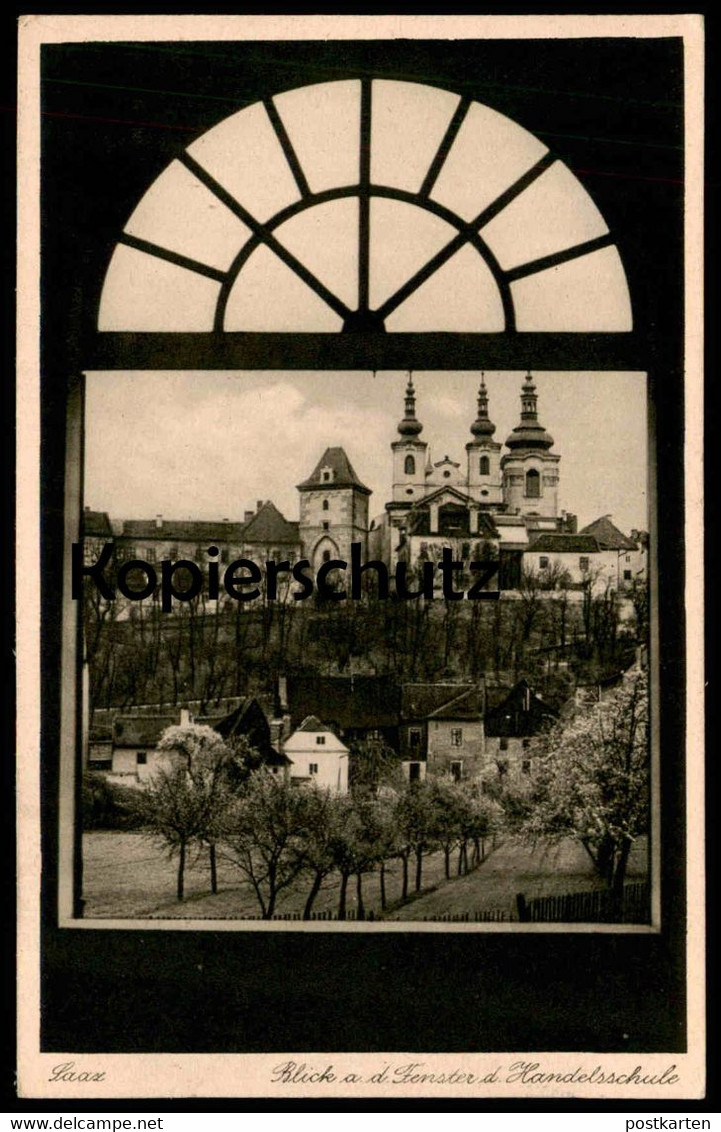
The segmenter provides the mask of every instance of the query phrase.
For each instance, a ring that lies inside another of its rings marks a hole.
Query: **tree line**
[[[168,727],[157,748],[165,757],[136,795],[137,813],[148,835],[163,844],[177,859],[176,899],[183,900],[186,868],[190,851],[208,852],[211,893],[218,892],[218,857],[234,866],[254,893],[262,919],[272,918],[280,895],[291,886],[307,885],[303,919],[309,919],[323,882],[334,873],[339,881],[338,919],[346,919],[348,887],[354,881],[358,918],[364,918],[363,876],[378,871],[382,911],[387,907],[385,879],[388,861],[396,859],[402,863],[402,900],[421,890],[424,856],[440,847],[444,850],[446,877],[451,875],[452,853],[457,852],[456,872],[462,875],[484,859],[487,839],[498,829],[499,806],[483,796],[478,785],[441,778],[410,784],[364,788],[357,784],[352,794],[336,794],[313,785],[295,785],[259,762],[259,757],[243,738],[227,742],[203,724]]]
[[[596,872],[620,902],[632,847],[649,829],[648,687],[646,673],[636,668],[602,701],[559,721],[538,739],[531,778],[457,782],[444,775],[410,783],[399,778],[398,761],[391,749],[356,748],[351,793],[342,796],[310,785],[293,785],[261,763],[260,755],[242,738],[226,741],[209,727],[194,725],[167,728],[157,749],[165,756],[140,789],[123,791],[123,807],[132,809],[145,834],[164,846],[177,860],[176,898],[183,901],[186,869],[190,853],[208,854],[211,893],[218,892],[218,859],[231,864],[254,894],[261,919],[272,918],[282,894],[291,888],[305,893],[303,918],[311,919],[314,903],[325,881],[333,875],[338,881],[338,919],[346,919],[349,887],[354,884],[357,918],[364,919],[364,878],[373,871],[378,875],[382,912],[387,909],[386,870],[390,861],[399,861],[402,869],[402,902],[422,889],[424,862],[430,853],[443,852],[446,879],[468,873],[485,859],[488,838],[516,835],[530,843],[573,839],[583,846]]]

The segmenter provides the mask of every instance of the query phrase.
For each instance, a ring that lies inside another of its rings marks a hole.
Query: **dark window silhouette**
[[[480,457],[479,471],[481,475],[488,475],[490,472],[490,464],[489,457],[484,455]]]
[[[415,458],[411,455],[407,455],[405,459],[404,471],[406,475],[415,475],[416,468],[415,465]]]
[[[538,471],[534,469],[530,469],[526,474],[526,497],[533,498],[539,498],[541,494],[540,485],[540,476]]]

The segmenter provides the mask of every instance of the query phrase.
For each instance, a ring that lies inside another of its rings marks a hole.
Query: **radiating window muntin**
[[[613,239],[594,203],[570,170],[530,133],[493,109],[424,83],[352,79],[297,88],[238,111],[195,140],[154,182],[128,221],[109,265],[99,311],[99,330],[300,332],[354,330],[494,332],[533,331],[631,331],[631,306],[624,270]]]

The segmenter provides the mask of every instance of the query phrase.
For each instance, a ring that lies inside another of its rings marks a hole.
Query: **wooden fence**
[[[492,908],[473,912],[440,914],[423,917],[423,922],[460,923],[505,922],[510,921],[512,917],[505,909]]]
[[[558,922],[623,923],[650,923],[650,887],[647,882],[625,885],[620,903],[608,889],[602,889],[534,898],[527,901],[522,893],[517,896],[518,919],[525,922]]]

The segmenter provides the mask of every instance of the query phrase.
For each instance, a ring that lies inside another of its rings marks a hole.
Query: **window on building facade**
[[[451,728],[451,746],[458,747],[462,746],[463,740],[463,732],[461,728]]]
[[[506,751],[508,748],[508,739],[504,737],[500,739],[499,747],[501,751]]]
[[[539,556],[539,569],[547,569],[549,565],[549,561],[548,557],[544,556]]]
[[[420,747],[422,738],[422,732],[421,728],[413,727],[409,729],[409,746],[412,748]]]
[[[328,511],[329,509],[329,503],[328,499],[324,499],[322,503],[322,507],[323,511]]]
[[[322,560],[324,563],[331,560],[331,552],[327,549],[322,552]]]
[[[632,580],[632,571],[630,570],[624,570],[623,573],[623,577],[625,581],[629,581]]]
[[[322,473],[322,482],[330,482],[331,478],[331,474],[330,471],[324,470]]]
[[[147,765],[147,752],[143,751],[137,751],[137,765]]]
[[[579,559],[579,570],[582,572],[588,572],[589,568],[589,558],[585,556],[581,556]]]
[[[525,494],[527,498],[539,498],[541,495],[541,480],[539,472],[535,469],[529,469],[525,478]]]
[[[316,738],[316,744],[319,745],[325,745],[326,741],[326,739],[325,735],[317,735]]]
[[[309,763],[309,775],[317,775],[318,771],[318,763]]]
[[[415,782],[420,780],[421,772],[421,764],[418,762],[411,762],[408,769],[410,782]]]
[[[415,475],[416,468],[415,464],[415,460],[412,455],[408,455],[405,457],[404,472],[407,475]]]
[[[450,762],[450,771],[453,781],[460,782],[462,778],[462,771],[463,765],[462,761],[459,760]]]
[[[490,466],[489,457],[484,455],[480,457],[479,468],[479,475],[488,475],[490,471]]]
[[[323,530],[328,530],[330,526],[329,520],[325,520],[322,522],[322,526]]]

